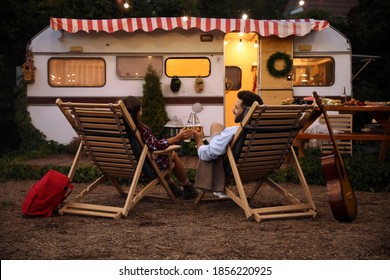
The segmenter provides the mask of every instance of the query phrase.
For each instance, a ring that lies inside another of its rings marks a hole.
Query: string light
[[[128,0],[126,0],[126,2],[124,4],[124,8],[127,9],[130,7],[129,2],[128,4]]]
[[[300,6],[303,6],[305,2],[302,0],[300,0],[299,3]]]

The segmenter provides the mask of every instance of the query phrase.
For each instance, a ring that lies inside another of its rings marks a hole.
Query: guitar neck
[[[324,117],[329,133],[332,143],[334,152],[340,159],[341,157],[341,155],[338,148],[337,143],[334,136],[333,129],[332,129],[330,121],[326,112],[326,110],[324,110],[324,107],[320,98],[317,92],[313,92],[313,94],[316,100],[316,102],[322,113]]]

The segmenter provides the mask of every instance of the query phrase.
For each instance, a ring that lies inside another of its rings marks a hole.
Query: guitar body
[[[322,102],[316,92],[313,92],[316,101],[324,116],[333,145],[333,150],[334,154],[327,155],[322,157],[322,166],[327,184],[329,201],[333,216],[338,220],[344,222],[352,221],[356,217],[357,211],[357,206],[355,194],[350,184],[342,158],[337,146],[337,143],[334,137],[332,128],[326,112],[323,107]]]
[[[344,171],[340,163],[333,153],[322,157],[322,162],[321,162],[325,177],[328,191],[328,197],[332,212],[334,218],[340,221],[345,222],[352,221],[356,217],[357,211],[357,207],[355,195],[352,189],[348,179],[347,175]]]

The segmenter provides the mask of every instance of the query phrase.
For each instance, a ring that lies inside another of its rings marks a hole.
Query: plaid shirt
[[[155,135],[154,135],[149,127],[145,125],[141,125],[138,129],[145,143],[148,147],[150,151],[164,150],[169,147],[169,144],[166,139],[157,139]],[[156,158],[156,162],[158,166],[162,171],[168,168],[169,164],[169,160],[167,156],[161,155]]]

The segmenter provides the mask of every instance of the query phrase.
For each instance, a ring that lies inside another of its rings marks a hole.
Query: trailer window
[[[163,71],[163,56],[117,56],[117,76],[121,79],[144,79],[148,67],[150,64],[153,68],[157,73],[161,78]]]
[[[301,57],[293,59],[293,69],[294,67],[293,84],[295,86],[330,86],[334,84],[335,74],[335,63],[333,57]]]
[[[106,82],[105,69],[106,68],[104,59],[100,58],[51,58],[48,63],[48,82],[50,86],[55,87],[100,87],[104,86]]]
[[[204,57],[170,57],[165,62],[165,68],[166,76],[171,77],[175,76],[182,77],[199,77],[197,76],[207,77],[210,75],[211,69],[211,64],[209,59]]]
[[[225,69],[225,89],[228,90],[238,90],[241,88],[242,76],[242,69],[236,66],[226,66]]]

